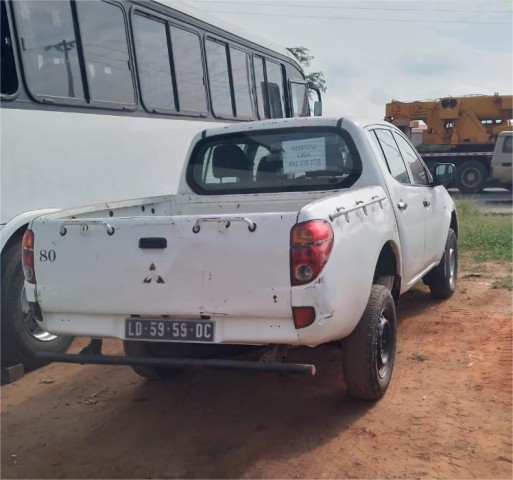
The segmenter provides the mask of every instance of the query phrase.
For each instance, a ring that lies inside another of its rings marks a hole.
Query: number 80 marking
[[[52,250],[40,250],[39,255],[40,253],[40,262],[48,262],[46,261],[54,262],[56,259],[56,254],[55,250],[51,249]]]

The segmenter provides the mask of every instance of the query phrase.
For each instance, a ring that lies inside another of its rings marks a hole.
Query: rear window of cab
[[[193,150],[186,174],[187,181],[192,190],[198,194],[225,194],[325,190],[347,188],[354,184],[361,174],[362,168],[360,156],[350,135],[343,130],[332,128],[309,128],[254,131],[208,137],[200,141]]]

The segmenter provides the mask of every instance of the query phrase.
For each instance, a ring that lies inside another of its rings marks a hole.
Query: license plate
[[[198,342],[213,342],[214,338],[215,322],[209,321],[187,321],[165,320],[142,319],[126,318],[125,329],[125,338],[130,339],[160,340],[171,341]]]

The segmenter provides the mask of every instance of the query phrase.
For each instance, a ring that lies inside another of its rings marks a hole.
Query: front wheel
[[[432,295],[436,298],[446,299],[453,295],[456,289],[458,261],[457,236],[453,230],[449,229],[444,252],[440,264],[425,276],[424,281],[429,287]]]
[[[355,329],[348,337],[343,340],[342,357],[344,378],[349,395],[355,398],[370,400],[378,400],[384,395],[390,383],[395,359],[397,323],[395,305],[391,292],[384,285],[372,285],[371,293],[364,313]]]
[[[35,352],[64,353],[72,342],[73,337],[56,336],[44,330],[40,324],[35,320],[26,298],[24,286],[24,277],[21,262],[21,244],[17,241],[2,253],[1,292],[1,359],[3,367],[18,364],[23,364],[26,370],[31,370],[44,364],[46,362],[37,361],[34,356]]]

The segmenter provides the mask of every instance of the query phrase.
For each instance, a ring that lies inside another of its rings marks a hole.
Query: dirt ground
[[[316,363],[318,374],[312,378],[285,377],[273,374],[196,371],[162,383],[146,382],[126,367],[63,365],[54,364],[31,373],[15,383],[1,389],[1,478],[454,478],[512,478],[512,302],[509,290],[491,288],[495,278],[508,275],[508,265],[493,263],[483,271],[460,271],[459,290],[448,302],[433,301],[424,286],[407,293],[400,302],[397,357],[392,383],[385,397],[377,403],[358,402],[347,397],[341,373],[340,352],[336,346],[293,351],[289,360]],[[108,342],[109,354],[120,348],[119,342]],[[84,343],[78,340],[72,348],[76,352]]]

